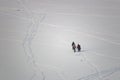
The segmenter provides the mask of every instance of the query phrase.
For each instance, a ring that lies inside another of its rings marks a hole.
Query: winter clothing
[[[76,51],[76,46],[74,42],[72,44],[72,48],[74,51],[75,53]]]
[[[79,44],[77,45],[78,53],[81,49],[81,46]]]

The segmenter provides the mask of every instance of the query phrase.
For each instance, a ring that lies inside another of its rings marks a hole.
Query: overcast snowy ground
[[[0,80],[119,80],[120,78],[120,26],[120,11],[119,7],[120,1],[118,0],[83,0],[85,1],[79,0],[39,0],[0,0]],[[76,44],[80,43],[83,51],[74,53],[71,47],[73,40]]]

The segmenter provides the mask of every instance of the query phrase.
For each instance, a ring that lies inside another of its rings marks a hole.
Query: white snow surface
[[[119,80],[120,78],[120,26],[120,0],[0,0],[0,80]],[[71,45],[73,41],[77,44],[79,43],[82,49],[81,52],[73,52]]]

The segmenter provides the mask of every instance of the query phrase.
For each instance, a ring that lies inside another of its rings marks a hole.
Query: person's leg
[[[78,48],[78,52],[80,52],[80,48]]]
[[[74,47],[74,52],[76,52],[76,49]]]

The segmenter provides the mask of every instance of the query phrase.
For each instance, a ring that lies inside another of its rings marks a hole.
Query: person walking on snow
[[[76,51],[76,46],[74,42],[72,42],[72,48],[74,51],[75,53]]]
[[[78,52],[82,51],[81,50],[81,47],[79,43],[77,46]]]

